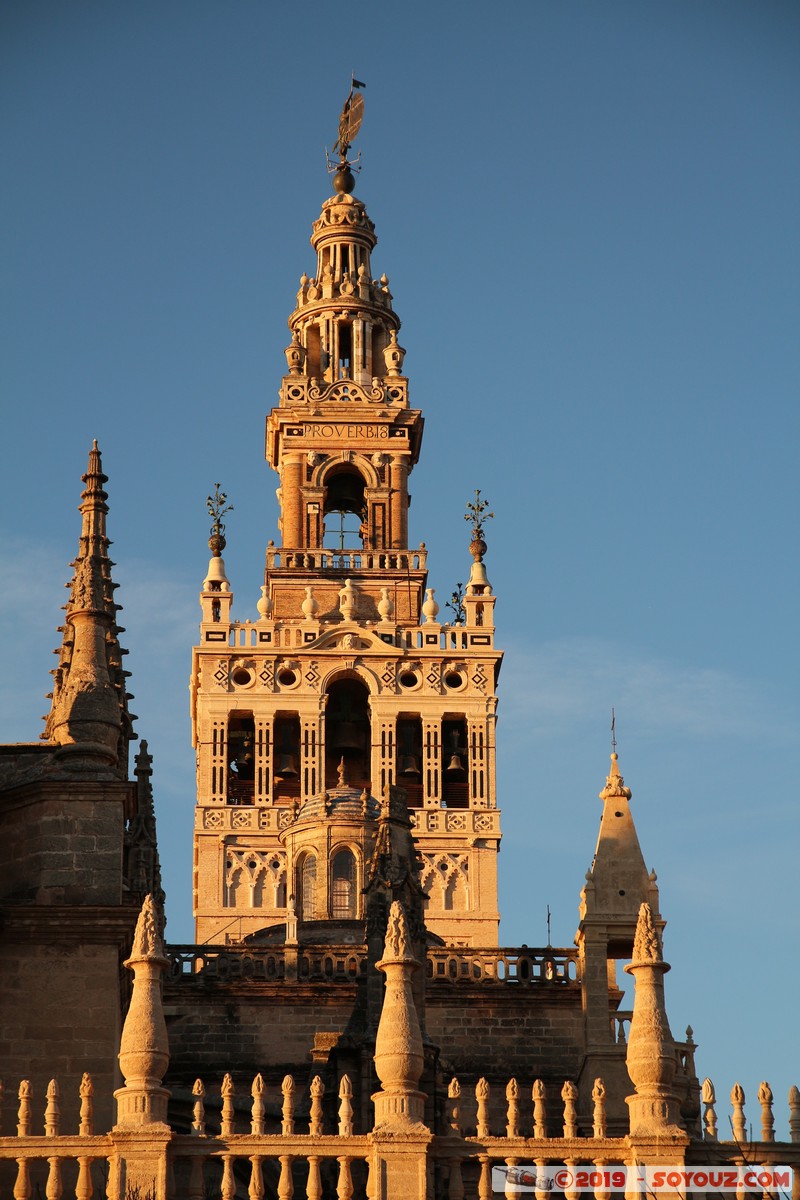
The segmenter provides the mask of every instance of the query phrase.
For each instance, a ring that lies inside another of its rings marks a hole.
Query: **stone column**
[[[299,549],[306,543],[303,535],[303,509],[301,488],[302,480],[302,460],[297,456],[287,456],[284,461],[284,469],[281,481],[282,535],[282,546],[291,549]]]
[[[134,971],[133,994],[120,1041],[119,1062],[126,1085],[115,1092],[118,1108],[118,1120],[111,1132],[115,1152],[111,1170],[120,1196],[135,1188],[157,1200],[166,1200],[168,1171],[167,1148],[173,1134],[166,1122],[169,1091],[161,1086],[169,1061],[168,1041],[161,996],[162,975],[168,964],[159,930],[159,917],[152,895],[147,895],[137,923],[131,955],[124,965]]]
[[[424,1065],[423,1043],[410,980],[420,966],[413,953],[406,915],[401,904],[395,900],[391,905],[383,957],[375,966],[386,975],[386,990],[376,1038],[374,1062],[382,1090],[372,1096],[375,1106],[375,1122],[372,1135],[371,1180],[373,1200],[425,1200],[428,1149],[433,1135],[423,1122],[425,1096],[417,1089]]]
[[[630,1113],[630,1137],[672,1136],[685,1139],[686,1135],[680,1126],[679,1103],[671,1087],[676,1068],[675,1049],[665,1008],[663,976],[671,968],[663,961],[660,938],[649,904],[643,903],[640,908],[634,941],[632,962],[624,968],[635,978],[634,1006],[627,1051],[627,1068],[636,1093],[626,1098]]]
[[[408,538],[407,465],[405,459],[399,456],[391,458],[390,469],[391,503],[390,509],[391,515],[391,529],[389,541],[390,548],[395,549],[407,548]]]

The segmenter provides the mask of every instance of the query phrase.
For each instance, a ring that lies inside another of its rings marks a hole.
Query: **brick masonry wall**
[[[561,1091],[565,1079],[577,1080],[584,1051],[584,1026],[580,990],[576,987],[542,987],[522,984],[493,987],[438,983],[426,991],[426,1027],[431,1038],[441,1049],[440,1065],[446,1083],[455,1074],[462,1088],[461,1112],[467,1126],[474,1127],[476,1106],[474,1099],[474,1086],[483,1075],[490,1084],[490,1118],[494,1132],[505,1132],[505,1087],[512,1076],[518,1081],[525,1134],[530,1135],[532,1118],[531,1089],[534,1079],[543,1079],[549,1092],[552,1136],[560,1135]]]
[[[198,978],[166,981],[164,999],[171,1059],[166,1084],[186,1086],[200,1076],[208,1087],[218,1087],[226,1070],[249,1088],[255,1074],[260,1071],[267,1081],[280,1082],[285,1074],[293,1074],[299,1086],[306,1080],[312,1067],[311,1052],[317,1032],[344,1032],[350,1024],[358,993],[357,984],[313,985],[298,983],[270,984],[260,983],[244,984],[204,983]]]
[[[0,899],[48,904],[117,904],[121,903],[122,861],[124,822],[121,788],[107,793],[102,785],[85,785],[79,799],[74,792],[51,787],[33,803],[19,802],[6,808],[0,821]]]
[[[239,1093],[247,1094],[255,1072],[260,1071],[270,1089],[276,1089],[285,1074],[293,1074],[299,1093],[317,1070],[324,1075],[324,1067],[312,1064],[311,1052],[317,1033],[346,1031],[352,1025],[358,994],[356,984],[202,982],[198,977],[167,981],[165,1002],[172,1060],[166,1082],[185,1096],[196,1078],[201,1077],[209,1093],[217,1096],[224,1072],[231,1071]],[[577,1079],[583,1055],[584,1029],[579,988],[493,987],[437,983],[426,991],[426,1023],[429,1037],[439,1048],[444,1084],[455,1074],[462,1086],[462,1109],[468,1124],[474,1124],[474,1085],[484,1075],[492,1088],[490,1110],[498,1133],[505,1129],[505,1087],[512,1075],[518,1079],[524,1122],[531,1124],[531,1087],[534,1079],[543,1078],[549,1090],[554,1135],[559,1133],[561,1087],[566,1079]]]
[[[79,1091],[83,1071],[91,1072],[95,1090],[95,1130],[104,1133],[113,1123],[113,1090],[122,1084],[116,1065],[121,1031],[119,993],[119,954],[116,947],[98,945],[76,946],[5,944],[0,946],[0,1059],[6,1090],[3,1103],[2,1126],[4,1132],[16,1126],[17,1090],[20,1079],[29,1078],[33,1087],[34,1133],[42,1133],[47,1082],[54,1077],[59,1083],[63,1133],[77,1134],[80,1108]]]

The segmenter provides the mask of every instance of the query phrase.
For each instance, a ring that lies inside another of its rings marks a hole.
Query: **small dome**
[[[326,793],[318,794],[308,799],[298,811],[297,821],[314,820],[322,819],[326,816],[337,817],[364,818],[363,789],[345,787],[331,789]],[[377,819],[380,814],[380,804],[371,794],[367,801],[367,818]]]

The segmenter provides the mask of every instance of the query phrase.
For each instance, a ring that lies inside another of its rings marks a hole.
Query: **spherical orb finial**
[[[333,177],[333,183],[335,191],[339,193],[348,194],[353,192],[355,185],[355,178],[353,173],[348,164],[342,162]]]

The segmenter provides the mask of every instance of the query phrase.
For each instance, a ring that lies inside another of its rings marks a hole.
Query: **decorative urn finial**
[[[208,545],[214,557],[220,557],[226,545],[226,540],[224,532],[225,528],[222,518],[228,513],[233,510],[234,506],[227,504],[227,493],[220,491],[220,483],[216,482],[213,495],[207,496],[207,510],[212,522]]]
[[[472,539],[470,545],[470,551],[476,562],[481,562],[487,550],[487,545],[484,537],[486,521],[494,518],[494,512],[487,512],[490,503],[481,499],[481,489],[475,489],[475,501],[467,504],[467,509],[464,518],[472,527]]]

